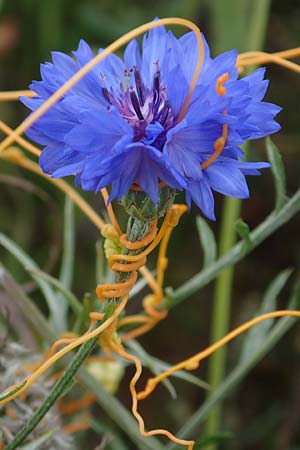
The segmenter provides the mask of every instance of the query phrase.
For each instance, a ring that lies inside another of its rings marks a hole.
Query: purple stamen
[[[133,88],[130,88],[130,97],[132,105],[139,119],[140,120],[144,120],[144,118],[140,109],[139,101],[137,96]]]
[[[112,99],[110,94],[109,93],[109,92],[106,87],[102,87],[102,93],[105,99],[111,104],[112,104]]]
[[[140,73],[136,66],[134,68],[134,75],[137,91],[137,92],[141,106],[143,106],[145,102],[143,90],[143,84],[141,78]]]
[[[154,96],[156,92],[158,97],[159,97],[160,87],[160,72],[158,69],[154,76],[153,88],[154,94]]]
[[[168,117],[170,109],[169,102],[168,104],[167,100],[162,111],[161,112],[159,122],[160,122],[162,126],[164,126]]]

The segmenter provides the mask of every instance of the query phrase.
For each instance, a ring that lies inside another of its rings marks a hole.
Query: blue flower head
[[[245,175],[259,175],[258,169],[268,167],[268,163],[255,163],[241,162],[243,153],[240,147],[246,140],[259,138],[272,134],[280,128],[274,118],[281,108],[262,101],[268,86],[268,81],[264,79],[265,69],[259,69],[249,76],[238,80],[237,51],[232,50],[211,59],[209,48],[203,36],[205,50],[203,66],[184,117],[180,116],[197,63],[198,53],[197,42],[194,33],[190,32],[178,39],[161,25],[150,31],[143,39],[141,52],[136,39],[130,42],[125,50],[123,59],[113,54],[107,57],[93,69],[26,132],[30,138],[45,147],[39,160],[43,171],[55,177],[76,175],[76,183],[86,190],[98,191],[104,187],[111,186],[110,199],[121,199],[135,183],[157,203],[159,185],[164,184],[179,190],[185,190],[188,206],[192,199],[207,217],[214,219],[214,202],[213,191],[232,197],[245,198],[249,195]],[[23,103],[34,111],[73,75],[95,56],[86,41],[81,40],[77,50],[73,52],[73,57],[57,52],[52,53],[53,62],[40,65],[42,81],[33,81],[30,87],[37,95],[31,99],[22,98]]]

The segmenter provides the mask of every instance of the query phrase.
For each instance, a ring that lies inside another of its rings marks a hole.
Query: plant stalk
[[[98,340],[98,336],[88,341],[81,346],[61,378],[57,381],[49,395],[27,423],[17,434],[11,442],[6,446],[4,450],[14,450],[19,447],[36,427],[56,401],[58,399],[63,395],[67,388],[72,382],[76,373],[93,349]],[[132,220],[130,217],[128,221],[127,233],[129,240],[133,242],[144,237],[149,228],[148,222],[143,222],[137,219]],[[96,323],[95,327],[99,326],[107,320],[105,313],[107,306],[113,302],[117,305],[121,299],[108,299],[104,306],[104,319]],[[116,272],[116,281],[125,281],[130,274],[126,272]],[[123,253],[129,254],[133,253],[125,248]],[[142,251],[143,249],[138,250],[140,251],[134,251],[135,254]]]
[[[235,20],[238,28],[235,33],[228,33],[232,26],[232,20],[227,21],[227,34],[232,34],[236,41],[232,46],[235,47],[239,41],[242,48],[238,49],[244,51],[248,49],[259,50],[262,46],[266,28],[270,4],[270,0],[256,0],[251,3],[247,0],[230,0],[230,6],[229,17],[235,18],[237,7],[241,14],[244,21],[250,12],[250,22],[247,34],[245,27],[240,28],[240,20]],[[211,343],[215,342],[227,333],[229,326],[232,292],[232,285],[234,273],[234,267],[232,266],[222,272],[217,279],[215,284],[211,331]],[[240,215],[241,203],[240,199],[226,198],[223,209],[220,238],[219,251],[221,256],[228,252],[234,245],[236,238],[236,233],[234,225]],[[213,395],[221,384],[225,374],[226,364],[226,347],[215,352],[210,359],[208,371],[208,382],[211,386],[211,390],[209,396]],[[218,433],[220,429],[222,414],[222,404],[220,403],[212,411],[207,421],[206,434],[212,436]],[[219,6],[215,9],[216,17],[216,26],[221,19],[222,8],[226,10],[228,16],[228,4],[225,4],[215,0],[214,4]],[[223,51],[228,49],[222,48],[224,35],[216,31],[217,43],[218,51]],[[218,444],[209,445],[209,450],[217,450]]]

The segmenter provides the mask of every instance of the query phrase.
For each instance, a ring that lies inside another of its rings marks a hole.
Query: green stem
[[[215,342],[225,335],[228,330],[229,325],[232,291],[232,285],[234,270],[234,266],[231,266],[221,273],[217,279],[215,287],[211,329],[211,342]],[[256,0],[251,4],[250,24],[247,34],[244,29],[239,28],[236,30],[240,36],[236,42],[242,42],[242,48],[239,50],[252,49],[260,49],[262,46],[266,28],[270,4],[270,0]],[[230,198],[225,201],[222,220],[220,240],[220,254],[221,256],[229,251],[235,243],[236,235],[234,225],[239,216],[241,205],[240,199],[232,199]],[[208,382],[211,386],[210,397],[214,393],[221,384],[224,377],[226,365],[226,348],[224,348],[213,354],[209,362],[208,375]],[[212,411],[207,421],[206,432],[208,436],[216,434],[219,430],[221,421],[222,411],[221,401]],[[243,14],[244,20],[250,11],[250,2],[247,0],[231,0],[231,17],[235,16],[237,7],[244,9]],[[223,35],[219,35],[219,46],[223,46]],[[209,446],[209,450],[217,450],[217,444]],[[228,21],[227,25],[232,26],[232,21]],[[228,4],[224,9],[228,9]],[[217,12],[221,12],[220,7]],[[239,19],[235,22],[239,23]]]
[[[251,248],[245,248],[243,240],[234,245],[226,254],[221,257],[214,263],[206,269],[195,275],[187,281],[175,291],[170,291],[165,299],[164,306],[171,309],[196,293],[210,282],[227,267],[232,266],[244,258],[250,252],[257,247],[283,225],[289,221],[294,216],[300,212],[300,190],[298,190],[287,202],[281,210],[272,212],[261,224],[250,233],[249,238],[251,242]]]
[[[50,394],[28,422],[17,434],[14,438],[5,448],[5,450],[15,450],[29,435],[35,428],[60,396],[62,395],[73,380],[74,376],[82,364],[91,352],[98,340],[98,336],[97,336],[82,345],[64,373],[54,386]],[[143,222],[137,219],[129,218],[128,222],[127,233],[129,240],[133,242],[144,237],[144,235],[148,232],[149,226],[147,222]],[[109,299],[104,306],[104,319],[96,324],[96,328],[107,320],[108,316],[105,312],[111,311],[106,307],[111,305],[112,301],[115,304],[119,302],[119,299]],[[116,277],[117,281],[125,281],[130,274],[126,272],[117,272]],[[125,249],[122,253],[131,254],[134,253]],[[143,250],[141,248],[139,251],[135,251],[134,254]]]
[[[216,281],[214,295],[214,299],[212,317],[211,338],[211,342],[215,342],[221,338],[227,333],[229,325],[230,311],[232,291],[232,285],[234,266],[230,266],[219,275]],[[231,249],[235,242],[235,237],[234,224],[239,216],[240,210],[240,201],[231,198],[227,198],[225,203],[223,216],[222,219],[220,245],[220,255],[222,256]],[[222,382],[225,373],[226,357],[226,346],[211,355],[208,372],[208,382],[211,388],[209,392],[214,392]],[[208,421],[206,431],[208,436],[213,435],[218,431],[221,418],[221,405],[212,411]]]

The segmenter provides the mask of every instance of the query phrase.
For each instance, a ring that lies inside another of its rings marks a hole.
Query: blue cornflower
[[[238,79],[237,60],[237,51],[228,51],[213,59],[203,36],[205,51],[203,65],[187,110],[183,118],[179,117],[196,67],[198,55],[197,42],[194,33],[190,32],[178,39],[161,25],[143,37],[141,53],[136,40],[132,40],[125,49],[124,60],[113,54],[103,60],[27,131],[28,137],[45,147],[39,160],[42,170],[56,178],[76,174],[76,183],[86,190],[98,191],[104,187],[111,185],[110,200],[123,197],[135,183],[157,203],[159,184],[163,183],[175,189],[185,190],[188,206],[192,199],[207,217],[214,219],[214,200],[212,191],[238,198],[247,198],[249,194],[245,175],[259,175],[258,169],[269,167],[267,163],[240,162],[243,152],[240,147],[246,140],[260,138],[276,132],[280,127],[274,118],[280,110],[278,106],[262,101],[268,86],[268,81],[264,79],[265,69],[261,68],[243,79]],[[34,111],[76,72],[95,56],[86,41],[81,40],[77,50],[73,52],[74,58],[59,52],[52,52],[53,63],[41,64],[42,81],[33,81],[30,87],[37,95],[31,99],[22,98],[23,103]]]

